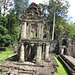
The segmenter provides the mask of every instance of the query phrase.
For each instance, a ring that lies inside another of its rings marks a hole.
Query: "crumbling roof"
[[[38,9],[39,12],[41,12],[41,8],[35,3],[34,2],[32,3],[31,4],[26,10],[28,10],[32,8],[33,7],[37,9]]]
[[[42,10],[41,12],[41,9],[37,4],[33,2],[34,3],[30,3],[32,4],[26,9],[26,11],[23,10],[23,17],[22,15],[23,20],[28,19],[36,19],[41,20],[39,19],[43,20],[43,15],[44,15]]]

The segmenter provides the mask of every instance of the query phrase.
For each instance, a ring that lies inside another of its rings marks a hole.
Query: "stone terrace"
[[[57,72],[58,63],[57,65],[56,61],[53,56],[50,55],[50,59],[51,61],[44,62],[46,61],[42,60],[40,65],[35,64],[34,62],[30,62],[26,61],[27,62],[22,63],[15,61],[16,62],[12,61],[9,61],[4,63],[2,67],[2,75],[11,75],[9,74],[16,75],[53,75],[56,70]]]

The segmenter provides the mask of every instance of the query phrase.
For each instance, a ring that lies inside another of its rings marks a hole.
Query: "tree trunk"
[[[53,29],[52,36],[52,40],[54,40],[54,34],[55,22],[55,11],[54,13],[53,24]]]

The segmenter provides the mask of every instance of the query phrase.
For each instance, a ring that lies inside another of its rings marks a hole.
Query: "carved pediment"
[[[34,19],[38,20],[39,19],[43,19],[43,13],[39,7],[38,8],[37,4],[33,3],[26,9],[27,10],[23,12],[23,19]]]

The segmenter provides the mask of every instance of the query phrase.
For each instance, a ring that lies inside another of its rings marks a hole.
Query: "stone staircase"
[[[69,71],[71,74],[71,75],[75,75],[75,58],[71,57],[73,56],[62,55],[62,54],[58,56],[60,57],[58,57],[63,63]]]
[[[55,57],[50,56],[51,61],[45,62],[43,59],[40,65],[36,64],[32,62],[29,62],[27,61],[23,63],[11,61],[5,62],[2,67],[2,75],[54,75],[55,70],[57,73],[56,67],[57,69],[58,65],[55,59],[53,58]]]

